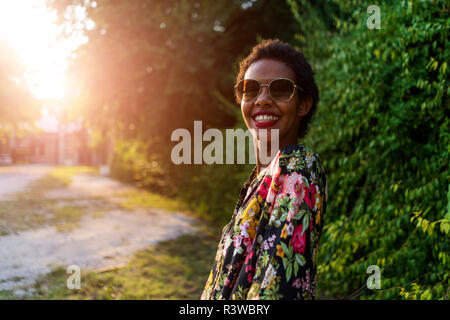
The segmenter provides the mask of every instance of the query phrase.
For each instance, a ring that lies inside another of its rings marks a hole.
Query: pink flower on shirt
[[[316,186],[313,184],[309,184],[309,188],[305,186],[304,189],[305,193],[306,193],[305,197],[305,201],[311,210],[315,205],[315,201],[316,199],[315,195],[317,192]]]
[[[291,243],[294,252],[304,254],[306,241],[306,231],[301,235],[303,229],[303,225],[301,224],[296,227],[295,228],[292,236]]]
[[[268,176],[266,176],[263,180],[259,187],[257,191],[262,198],[265,199],[266,199],[267,195],[268,194],[272,179]]]
[[[285,187],[285,192],[289,195],[291,199],[296,199],[301,201],[297,204],[300,205],[305,194],[303,179],[302,175],[296,172],[294,172],[286,178],[284,183]]]

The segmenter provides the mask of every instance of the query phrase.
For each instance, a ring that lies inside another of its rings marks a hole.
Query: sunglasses
[[[267,86],[271,98],[277,101],[284,102],[289,100],[293,97],[296,88],[302,91],[301,87],[297,86],[292,80],[284,78],[279,78],[271,80],[269,84],[263,84],[256,80],[252,79],[243,79],[238,82],[235,86],[235,91],[239,101],[250,102],[254,100],[261,92],[263,86]]]

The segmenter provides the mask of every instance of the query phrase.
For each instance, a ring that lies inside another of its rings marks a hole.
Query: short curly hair
[[[249,55],[240,62],[239,67],[239,71],[236,77],[236,84],[243,79],[247,70],[252,63],[262,59],[270,59],[277,60],[284,63],[294,71],[296,84],[300,86],[303,90],[300,99],[310,97],[312,100],[312,105],[308,114],[302,117],[300,123],[298,135],[298,138],[302,139],[306,136],[312,116],[316,111],[319,100],[319,95],[318,88],[314,79],[314,72],[301,51],[295,49],[290,45],[277,39],[266,39],[254,47]],[[240,104],[240,99],[236,96],[237,103]]]

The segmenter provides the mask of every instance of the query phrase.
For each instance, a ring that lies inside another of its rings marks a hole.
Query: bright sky
[[[46,0],[0,0],[0,36],[6,40],[16,52],[27,68],[26,77],[30,90],[36,98],[60,100],[64,98],[65,90],[65,72],[69,58],[75,49],[81,44],[87,41],[87,37],[83,35],[83,27],[93,28],[94,24],[91,19],[86,19],[86,10],[79,6],[70,13],[80,21],[71,32],[71,37],[59,41],[56,37],[64,35],[64,28],[56,24],[56,13],[51,11],[45,6]]]

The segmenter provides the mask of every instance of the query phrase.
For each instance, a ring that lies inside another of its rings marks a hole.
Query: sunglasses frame
[[[236,94],[237,93],[238,93],[237,88],[243,81],[248,80],[253,80],[259,83],[259,90],[257,95],[252,100],[246,101],[244,102],[251,102],[255,100],[261,93],[262,89],[263,86],[267,86],[269,95],[273,100],[280,102],[286,102],[290,100],[295,94],[295,89],[297,89],[301,91],[303,91],[303,89],[299,86],[294,83],[295,82],[290,79],[286,78],[276,78],[271,80],[268,84],[264,84],[259,81],[255,79],[242,79],[234,86]],[[294,89],[291,95],[288,99],[284,100],[275,99],[271,94],[270,90],[270,86],[272,82],[278,80],[286,80],[292,83],[294,87]],[[243,101],[242,97],[238,97],[240,96],[238,95],[237,96],[240,101],[239,102]]]

